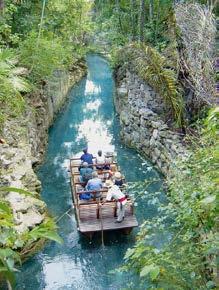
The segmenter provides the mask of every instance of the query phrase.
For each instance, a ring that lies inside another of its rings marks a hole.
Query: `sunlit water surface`
[[[119,137],[119,126],[113,106],[113,96],[115,87],[110,67],[105,59],[97,55],[91,55],[87,56],[88,75],[79,82],[70,92],[69,100],[64,109],[58,116],[49,133],[49,143],[44,162],[37,173],[42,183],[42,198],[47,203],[49,211],[53,216],[59,217],[72,206],[71,194],[67,169],[70,157],[76,154],[80,155],[83,148],[88,144],[89,150],[95,154],[99,148],[105,151],[116,151],[117,159],[122,171],[126,177],[127,181],[139,181],[151,178],[157,178],[158,174],[147,161],[143,160],[135,151],[125,148],[121,143]],[[51,290],[60,289],[58,290],[76,289],[87,290],[126,289],[132,284],[132,289],[140,289],[136,276],[117,273],[113,275],[109,272],[122,265],[126,249],[134,245],[137,228],[133,231],[131,235],[125,236],[120,233],[112,232],[104,236],[105,248],[101,248],[101,239],[99,235],[95,236],[92,244],[78,233],[75,217],[73,211],[69,215],[65,215],[59,222],[59,233],[65,242],[62,246],[54,242],[49,243],[43,250],[23,265],[21,271],[17,276],[17,289],[37,290],[42,289]],[[150,206],[138,204],[136,208],[136,214],[139,222],[148,217],[152,217],[155,213],[155,209]],[[155,183],[150,191],[155,191],[159,189],[160,183]]]

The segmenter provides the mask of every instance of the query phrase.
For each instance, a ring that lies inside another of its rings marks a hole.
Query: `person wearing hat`
[[[106,187],[109,189],[107,193],[106,200],[104,203],[113,199],[116,200],[117,204],[117,218],[116,223],[121,223],[124,219],[125,215],[125,211],[127,200],[125,194],[121,191],[117,185],[113,184],[114,183],[110,180],[106,180],[105,184],[105,188]]]
[[[98,176],[98,174],[95,170],[92,174],[92,179],[89,180],[86,186],[86,190],[89,191],[94,191],[98,190],[97,191],[101,190],[103,186],[102,181]],[[97,192],[95,196],[93,196],[98,198],[101,197],[101,192]]]
[[[83,153],[80,158],[82,162],[87,162],[89,166],[90,165],[92,165],[88,167],[94,168],[92,167],[93,163],[93,158],[94,158],[92,154],[88,153],[88,148],[85,148],[83,151]]]
[[[92,175],[93,169],[88,167],[88,163],[87,162],[83,162],[81,167],[79,171],[80,172],[79,181],[83,183],[87,183],[89,179],[93,178],[92,177]]]
[[[118,172],[115,172],[114,177],[114,184],[118,186],[122,186],[123,184],[122,176],[120,172],[116,171]]]

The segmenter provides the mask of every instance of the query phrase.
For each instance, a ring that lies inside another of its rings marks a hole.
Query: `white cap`
[[[105,187],[109,188],[113,186],[114,185],[112,181],[110,180],[106,180],[104,186],[105,184]]]

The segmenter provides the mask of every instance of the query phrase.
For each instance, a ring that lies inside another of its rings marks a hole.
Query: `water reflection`
[[[92,152],[96,153],[98,149],[101,149],[106,152],[107,151],[114,151],[115,147],[112,143],[112,136],[108,131],[106,125],[100,120],[92,120],[88,119],[90,120],[85,120],[79,125],[78,130],[78,135],[76,139],[76,142],[80,142],[81,139],[85,139],[88,146],[90,152]]]
[[[95,84],[92,80],[88,79],[87,79],[85,87],[85,90],[84,95],[86,96],[90,94],[96,94],[101,93],[101,89],[100,85]]]

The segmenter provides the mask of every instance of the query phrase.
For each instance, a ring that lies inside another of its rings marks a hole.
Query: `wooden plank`
[[[89,164],[89,166],[95,167],[99,166],[103,166],[108,165],[106,166],[111,165],[117,165],[117,162],[110,162],[108,163],[102,163],[98,164],[94,163],[93,164]],[[80,164],[79,165],[77,164],[70,166],[73,168],[78,168]],[[100,170],[102,170],[101,168]]]
[[[137,227],[138,225],[138,223],[136,217],[132,215],[125,217],[124,221],[120,223],[115,223],[116,219],[113,217],[105,218],[102,223],[103,225],[103,230],[106,231],[110,230],[114,230]],[[83,233],[90,232],[97,232],[102,230],[101,227],[101,223],[100,219],[98,220],[92,221],[92,223],[89,221],[79,221],[79,231]]]
[[[98,173],[99,175],[106,174],[106,173],[110,173],[110,170],[101,170],[100,174],[98,171]],[[72,173],[73,176],[77,176],[80,175],[79,171],[75,172]]]
[[[91,223],[95,222],[99,217],[99,214],[100,206],[98,203],[96,203],[91,204],[84,204],[79,206],[79,219],[82,221],[88,221]],[[102,209],[102,219],[114,217],[116,212],[116,202],[108,202],[101,207]],[[128,216],[133,215],[133,210],[132,208],[133,206],[131,201],[129,201],[128,203],[127,201],[125,215]]]

